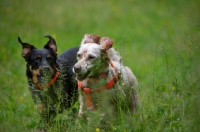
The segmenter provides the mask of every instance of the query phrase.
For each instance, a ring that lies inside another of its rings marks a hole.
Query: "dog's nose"
[[[81,70],[81,66],[79,66],[75,65],[74,67],[74,71],[75,73],[79,73]]]
[[[43,70],[47,70],[51,68],[48,66],[43,66],[42,68]]]
[[[50,67],[46,66],[44,66],[43,68],[42,66],[42,71],[45,72],[46,72],[50,71]]]

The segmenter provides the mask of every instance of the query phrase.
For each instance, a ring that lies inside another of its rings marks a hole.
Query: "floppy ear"
[[[18,37],[18,41],[22,46],[23,49],[22,54],[22,58],[23,56],[28,63],[28,56],[29,56],[32,49],[36,49],[34,46],[27,43],[21,42],[23,41],[19,38],[21,37]]]
[[[101,50],[107,51],[108,49],[112,48],[113,44],[113,40],[111,38],[107,37],[102,37],[100,41],[100,44]]]
[[[57,48],[55,40],[52,38],[54,37],[52,37],[48,35],[44,37],[50,38],[49,39],[49,40],[45,46],[43,47],[48,49],[49,49],[49,48],[53,50],[54,54],[58,55],[57,54]]]
[[[97,43],[98,44],[100,37],[99,35],[89,34],[85,34],[82,40],[81,44],[92,43]]]

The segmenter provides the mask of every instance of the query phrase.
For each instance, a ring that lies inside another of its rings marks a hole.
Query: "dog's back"
[[[73,78],[75,78],[75,76],[72,69],[73,69],[74,64],[77,62],[76,55],[76,54],[79,49],[79,47],[75,47],[67,50],[62,54],[58,56],[57,61],[58,66],[59,64],[59,68],[62,74],[63,78],[63,86],[64,90],[67,94],[68,95],[64,95],[65,101],[66,99],[65,103],[68,102],[67,105],[65,104],[66,109],[67,108],[71,107],[72,103],[76,101],[78,96],[77,89],[77,81]]]
[[[118,52],[113,48],[109,48],[111,49],[107,50],[108,57],[109,57],[111,61],[115,64],[115,67],[116,65],[118,69],[121,73],[123,78],[122,84],[123,83],[125,87],[132,87],[133,89],[133,94],[134,92],[132,99],[133,104],[132,109],[134,109],[134,111],[136,111],[138,107],[138,101],[139,99],[137,87],[138,87],[138,83],[136,78],[131,69],[123,64],[122,58]],[[127,91],[127,92],[131,92],[129,91]],[[126,92],[126,88],[125,90]]]
[[[139,98],[138,93],[138,83],[136,78],[131,69],[123,64],[122,58],[118,52],[113,48],[110,48],[107,52],[108,56],[112,62],[113,62],[115,66],[117,71],[121,73],[121,77],[122,77],[119,82],[119,84],[121,84],[121,86],[119,85],[118,87],[124,87],[122,88],[126,96],[130,96],[127,98],[130,103],[129,108],[130,106],[130,110],[134,112],[137,111],[138,107],[138,102]]]
[[[107,50],[108,57],[113,61],[118,63],[122,65],[123,65],[122,59],[120,55],[114,48],[109,48],[111,49]]]

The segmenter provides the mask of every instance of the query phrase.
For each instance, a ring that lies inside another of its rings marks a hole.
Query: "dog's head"
[[[50,36],[44,36],[49,38],[49,40],[46,45],[45,44],[43,49],[36,49],[33,45],[23,42],[22,41],[19,36],[18,39],[19,43],[21,44],[23,49],[22,54],[22,55],[27,63],[27,75],[32,78],[33,83],[45,83],[49,81],[54,74],[55,72],[56,67],[57,51],[56,43],[54,39]]]
[[[107,70],[109,63],[109,59],[107,55],[107,50],[108,50],[112,47],[113,43],[113,40],[107,37],[103,37],[101,38],[97,35],[87,34],[83,37],[80,48],[77,54],[77,58],[78,62],[74,65],[74,71],[76,74],[76,78],[81,81],[87,78],[91,78],[96,76],[103,72],[105,72],[105,70]]]

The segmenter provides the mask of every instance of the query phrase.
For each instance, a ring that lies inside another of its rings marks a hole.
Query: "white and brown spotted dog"
[[[133,113],[137,110],[138,106],[138,99],[137,82],[136,78],[130,69],[123,64],[121,60],[121,56],[112,48],[113,44],[113,40],[108,37],[104,37],[100,38],[101,37],[97,35],[87,34],[83,37],[79,51],[77,52],[77,56],[78,62],[74,66],[74,72],[76,73],[76,77],[78,81],[79,91],[80,95],[79,97],[80,105],[79,112],[79,116],[85,115],[84,110],[100,110],[103,115],[110,115],[108,114],[116,116],[120,109],[121,111]]]

